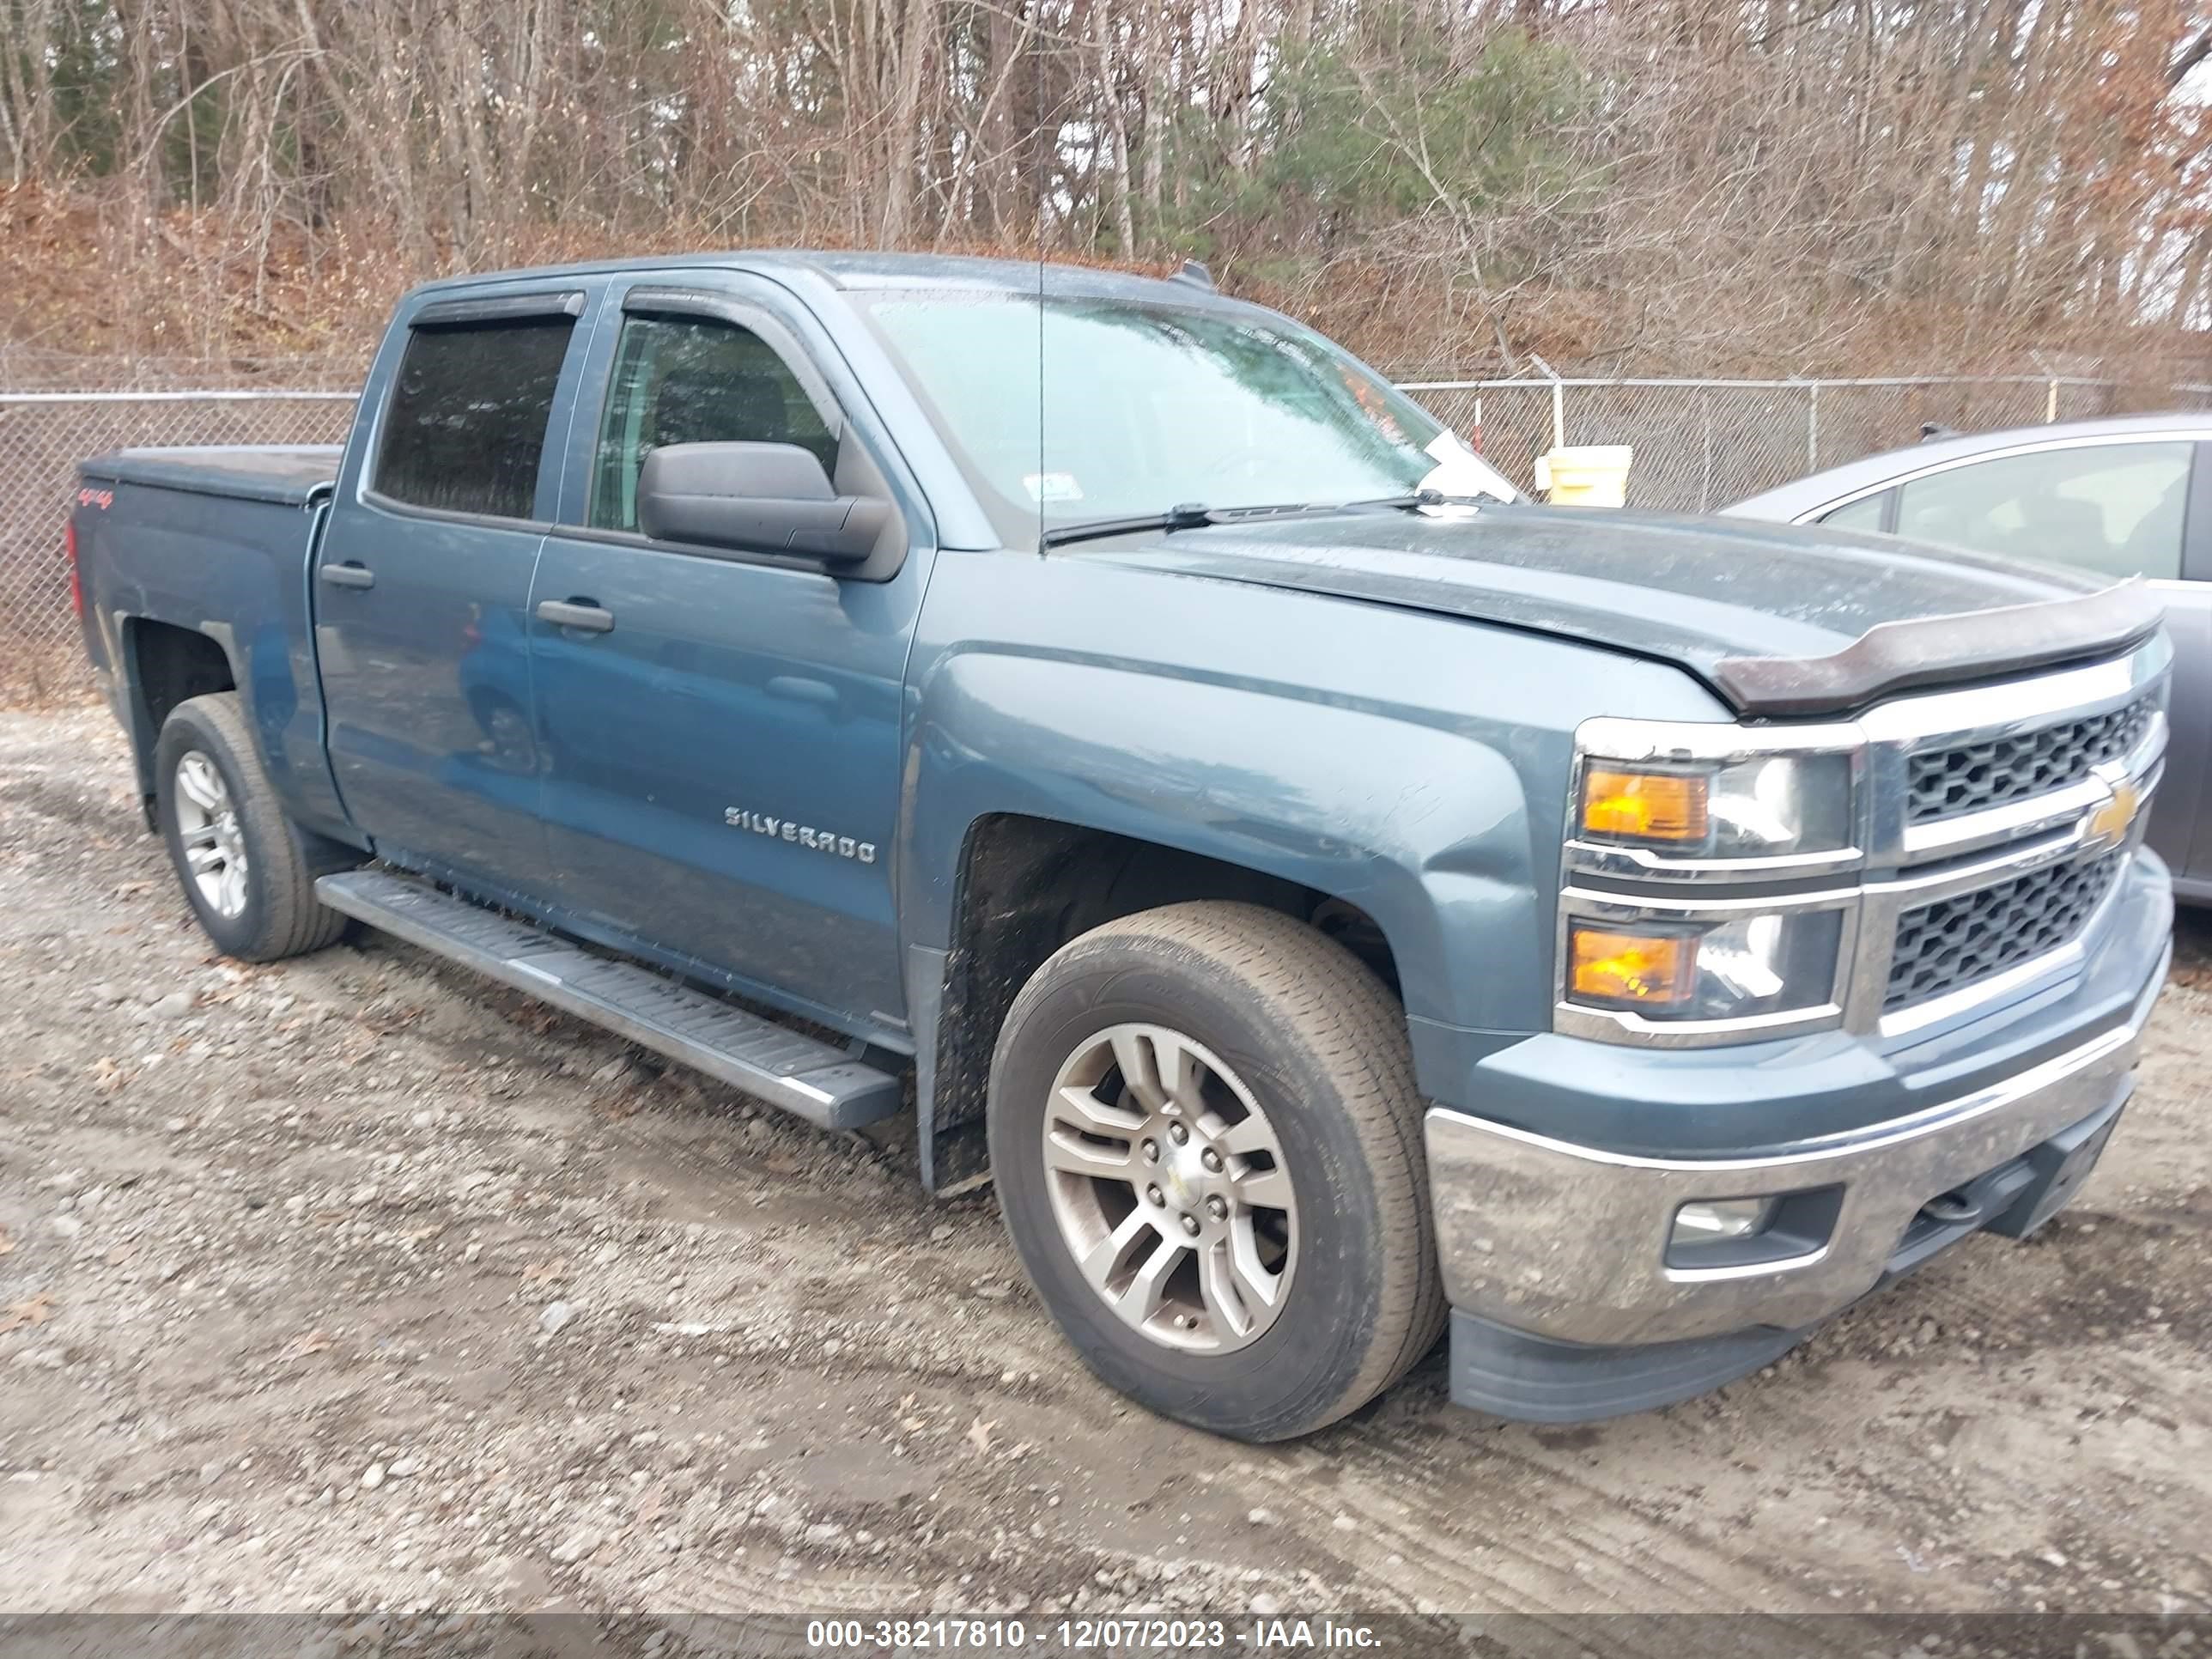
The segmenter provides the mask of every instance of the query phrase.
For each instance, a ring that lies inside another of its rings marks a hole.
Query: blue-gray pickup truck
[[[85,640],[192,910],[221,951],[259,962],[323,947],[365,921],[835,1129],[911,1113],[921,1178],[940,1194],[990,1181],[1037,1297],[1100,1377],[1158,1413],[1255,1441],[1304,1434],[1373,1399],[1449,1334],[1452,1399],[1506,1419],[1571,1422],[1659,1406],[1733,1380],[1970,1232],[2026,1237],[2075,1194],[2119,1116],[2169,951],[2170,880],[2142,833],[2166,744],[2169,647],[2142,588],[1933,551],[1884,536],[1526,504],[1444,427],[1328,342],[1206,281],[929,258],[764,253],[580,266],[432,283],[399,306],[343,448],[137,449],[84,463],[70,534]]]

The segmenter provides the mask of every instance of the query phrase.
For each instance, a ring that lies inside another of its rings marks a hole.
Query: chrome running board
[[[902,1104],[902,1084],[896,1076],[856,1060],[843,1049],[794,1031],[638,965],[589,953],[557,935],[440,891],[423,881],[384,872],[363,871],[326,876],[317,881],[317,896],[324,904],[687,1065],[826,1129],[848,1129],[893,1115]]]

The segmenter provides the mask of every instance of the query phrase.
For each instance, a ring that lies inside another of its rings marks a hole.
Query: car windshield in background
[[[1421,489],[1513,499],[1511,486],[1432,417],[1318,335],[1282,320],[1220,309],[1091,297],[896,293],[864,300],[868,314],[1001,526],[1054,526],[1158,514],[1189,502],[1219,508],[1402,497]]]

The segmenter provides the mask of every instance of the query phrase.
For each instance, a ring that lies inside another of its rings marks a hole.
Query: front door
[[[558,481],[547,438],[573,399],[565,374],[586,295],[569,290],[434,303],[416,312],[386,349],[397,361],[379,365],[388,388],[372,430],[354,445],[313,574],[317,641],[334,776],[350,818],[394,861],[474,880],[481,889],[549,896],[538,794],[525,612]]]
[[[882,581],[842,576],[808,557],[656,542],[639,532],[636,494],[642,459],[657,444],[741,441],[799,444],[841,483],[877,465],[801,343],[805,319],[765,297],[766,284],[732,273],[690,273],[682,289],[638,283],[602,325],[589,378],[606,389],[595,428],[571,446],[572,509],[547,538],[532,592],[531,653],[543,755],[543,817],[564,906],[616,939],[788,1006],[894,1038],[903,1016],[890,848],[897,815],[902,676],[923,571],[913,556]]]

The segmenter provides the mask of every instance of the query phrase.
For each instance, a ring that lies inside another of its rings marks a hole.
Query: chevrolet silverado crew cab
[[[1098,1376],[1158,1413],[1255,1441],[1309,1432],[1372,1399],[1449,1333],[1451,1397],[1500,1417],[1567,1422],[1654,1407],[1739,1377],[1966,1234],[2029,1235],[2075,1194],[2118,1118],[2169,949],[2170,881],[2141,834],[2165,745],[2169,648],[2143,591],[1839,530],[1528,506],[1435,420],[1322,337],[1206,282],[947,258],[774,252],[582,266],[432,283],[400,304],[343,448],[145,449],[86,462],[70,532],[85,640],[191,906],[219,950],[260,962],[329,945],[357,918],[835,1129],[911,1112],[921,1178],[939,1194],[990,1180],[1037,1297]]]

